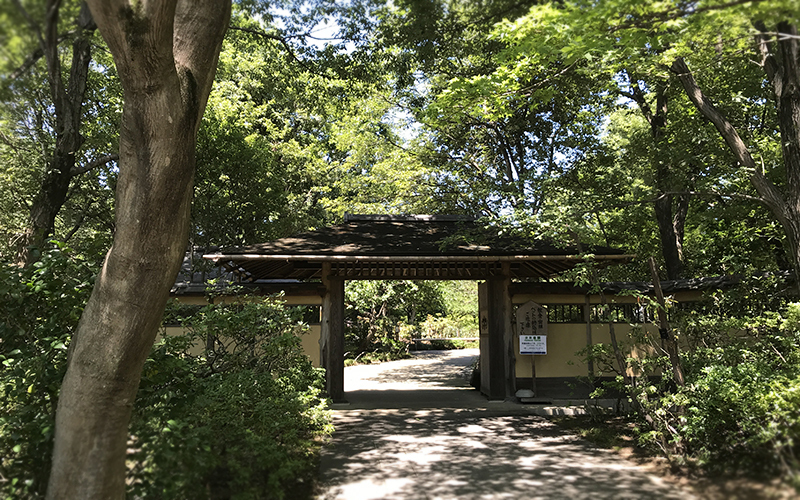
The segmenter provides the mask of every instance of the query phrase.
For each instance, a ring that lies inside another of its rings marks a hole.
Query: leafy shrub
[[[277,498],[297,496],[292,493],[312,469],[317,440],[331,430],[321,393],[323,377],[302,354],[297,334],[303,329],[294,314],[274,300],[251,304],[202,308],[187,335],[163,338],[146,361],[132,425],[129,495],[144,498],[200,498],[219,495],[240,498]],[[91,290],[95,270],[74,257],[63,247],[44,252],[40,261],[28,268],[6,265],[0,266],[0,299],[3,305],[0,344],[0,498],[43,498],[48,481],[58,389],[66,369],[67,349]],[[188,354],[197,341],[209,348],[201,357]]]
[[[468,315],[450,315],[446,316],[436,315],[428,315],[425,321],[421,322],[419,326],[417,335],[420,337],[439,338],[476,337],[479,331],[476,317]]]
[[[167,337],[157,344],[145,366],[132,428],[133,495],[142,498],[283,498],[308,481],[314,462],[319,439],[331,431],[329,417],[322,394],[324,377],[321,370],[314,369],[302,351],[298,335],[305,327],[297,321],[299,312],[288,309],[274,298],[233,304],[206,306],[185,322],[188,332],[184,335]],[[199,343],[207,347],[201,355],[189,355],[190,348]]]
[[[410,344],[410,350],[447,350],[470,349],[479,348],[479,342],[477,341],[454,339],[433,339]]]
[[[761,474],[784,473],[791,476],[798,474],[797,454],[800,446],[800,304],[791,304],[783,317],[775,313],[765,313],[753,319],[709,316],[695,317],[682,325],[692,347],[683,354],[686,383],[684,387],[675,387],[667,376],[659,384],[643,384],[630,392],[639,406],[640,414],[647,419],[642,436],[644,441],[657,443],[667,452],[692,461],[708,469],[721,472],[747,472]],[[661,356],[662,365],[668,374],[668,362]]]
[[[726,347],[698,349],[687,356],[688,365],[691,369],[685,391],[687,403],[685,421],[682,430],[688,452],[702,463],[714,468],[732,471],[748,470],[770,472],[784,468],[787,472],[797,466],[795,454],[800,443],[800,331],[783,331],[770,329],[750,338],[744,338]]]
[[[359,359],[371,352],[374,358],[398,359],[407,355],[405,343],[398,344],[403,338],[404,325],[415,324],[418,317],[422,317],[442,311],[444,307],[440,282],[430,281],[353,281],[346,284],[345,345],[350,358]]]
[[[82,261],[68,257],[69,250],[62,246],[43,252],[40,260],[26,269],[8,263],[0,267],[0,302],[3,308],[0,325],[0,435],[0,495],[4,498],[40,498],[44,495],[50,470],[53,434],[59,387],[66,369],[67,348],[92,288],[94,270]]]

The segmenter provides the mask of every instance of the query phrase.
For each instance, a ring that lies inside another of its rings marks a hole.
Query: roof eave
[[[486,262],[560,260],[567,260],[576,261],[585,260],[586,256],[578,254],[562,255],[428,255],[399,255],[393,256],[357,255],[295,254],[207,254],[202,258],[216,262],[225,261],[292,260],[328,262],[355,261],[404,261],[408,262],[419,261],[450,261],[473,262],[477,261]],[[630,260],[636,257],[632,254],[602,254],[592,256],[593,260]]]

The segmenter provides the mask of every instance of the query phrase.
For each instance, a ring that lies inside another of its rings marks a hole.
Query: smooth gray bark
[[[70,347],[68,369],[62,385],[57,412],[53,462],[47,497],[53,499],[103,499],[124,497],[127,429],[144,362],[156,336],[163,310],[186,248],[194,170],[196,132],[210,92],[222,42],[230,16],[230,0],[196,2],[189,0],[127,2],[123,1],[91,0],[89,4],[94,18],[114,58],[124,92],[125,101],[120,134],[119,178],[116,195],[116,234]]]

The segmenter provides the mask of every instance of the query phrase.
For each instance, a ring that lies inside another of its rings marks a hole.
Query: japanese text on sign
[[[520,335],[520,354],[525,355],[547,355],[547,348],[546,335]]]
[[[546,308],[531,301],[519,306],[516,314],[517,324],[517,334],[521,336],[524,335],[547,335],[548,331],[547,312]]]

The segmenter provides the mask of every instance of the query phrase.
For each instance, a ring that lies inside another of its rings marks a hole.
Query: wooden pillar
[[[591,357],[593,346],[591,318],[591,307],[590,292],[586,293],[583,314],[583,318],[586,328],[586,343],[588,351],[590,355],[588,358],[588,376],[591,383],[593,384],[594,378],[594,361],[592,355]]]
[[[489,372],[488,389],[488,396],[490,400],[504,400],[514,396],[516,389],[515,358],[514,354],[513,333],[511,327],[512,306],[509,289],[510,279],[508,273],[503,275],[489,278],[486,283],[486,308],[488,328],[488,368]],[[507,266],[503,265],[505,272]]]
[[[484,282],[478,284],[479,320],[480,342],[479,340],[480,356],[480,392],[486,396],[490,396],[490,369],[488,307],[488,284]]]
[[[331,277],[331,263],[323,263],[322,281],[325,288],[325,294],[323,300],[323,313],[320,344],[322,365],[326,371],[326,388],[328,395],[334,403],[346,402],[344,394],[344,279],[337,277]]]

